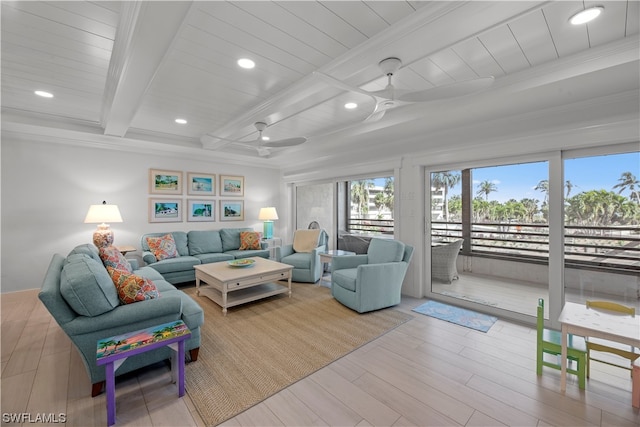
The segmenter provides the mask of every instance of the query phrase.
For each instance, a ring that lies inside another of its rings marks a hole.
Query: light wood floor
[[[559,371],[547,369],[540,378],[535,375],[535,329],[499,319],[487,334],[414,313],[412,320],[282,391],[225,423],[229,426],[278,425],[294,426],[313,425],[358,426],[380,425],[417,426],[640,426],[640,413],[631,406],[631,382],[627,371],[594,363],[586,391],[580,391],[574,378],[569,377],[566,394],[559,393]],[[76,350],[37,298],[36,290],[1,295],[0,299],[2,344],[1,404],[3,413],[65,414],[68,426],[101,426],[106,424],[105,395],[90,398],[90,384]],[[117,402],[117,426],[180,426],[203,425],[187,395],[179,400],[166,365],[160,364],[119,378],[116,388]],[[420,300],[404,299],[399,308],[407,311],[420,304]]]
[[[462,273],[451,284],[435,282],[432,283],[432,292],[439,294],[509,311],[524,314],[535,317],[538,298],[543,298],[546,302],[545,306],[546,318],[548,318],[549,301],[549,290],[547,286],[521,280],[506,279],[490,276],[485,276],[477,274]],[[595,292],[581,292],[577,289],[571,288],[565,288],[565,301],[583,304],[587,299],[596,300],[608,300],[636,308],[636,312],[640,314],[640,298],[632,299],[614,295]]]

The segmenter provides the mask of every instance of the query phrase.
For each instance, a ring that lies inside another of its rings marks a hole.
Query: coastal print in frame
[[[187,219],[188,222],[211,222],[215,221],[215,200],[195,200],[189,199],[187,202],[188,207],[187,214],[188,214]]]
[[[215,196],[216,174],[206,174],[187,172],[187,194],[190,195],[211,196]]]
[[[150,175],[149,182],[151,194],[176,195],[182,195],[182,172],[180,171],[161,170],[155,169],[150,169]]]
[[[220,200],[220,221],[244,221],[244,201],[230,200]]]
[[[220,175],[220,196],[244,196],[244,176],[238,176]]]
[[[149,222],[154,223],[177,222],[182,222],[182,200],[178,199],[172,199],[150,198],[149,201]]]

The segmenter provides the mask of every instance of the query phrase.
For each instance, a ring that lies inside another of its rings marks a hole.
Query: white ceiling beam
[[[122,16],[116,33],[103,101],[102,116],[102,124],[105,135],[124,137],[137,111],[159,68],[163,62],[182,27],[192,5],[192,1],[166,2],[135,1],[137,2],[124,2],[122,8]]]
[[[439,51],[504,23],[510,20],[541,8],[549,2],[541,1],[501,2],[488,3],[472,1],[468,2],[437,2],[421,8],[411,15],[345,53],[318,70],[341,78],[351,78],[366,75],[381,77],[377,63],[386,56],[401,56],[405,66],[424,58],[433,53]],[[257,121],[269,121],[294,105],[301,112],[318,105],[335,96],[335,89],[320,81],[312,75],[307,75],[270,99],[254,107],[215,130],[200,136],[204,149],[219,149],[230,143],[216,138],[214,135],[227,138],[250,123]],[[473,25],[459,25],[464,16],[474,16]],[[365,81],[356,82],[356,86],[370,82],[368,76]]]

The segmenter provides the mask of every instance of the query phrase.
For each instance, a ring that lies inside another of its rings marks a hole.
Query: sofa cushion
[[[120,304],[116,289],[107,271],[102,263],[91,258],[85,257],[80,254],[64,265],[61,273],[60,286],[60,292],[65,300],[73,309],[77,313],[84,316],[94,317],[110,311]]]
[[[159,237],[147,237],[147,243],[151,252],[154,254],[155,258],[159,261],[167,259],[176,258],[178,255],[176,244],[172,234],[169,233]]]
[[[85,254],[90,257],[99,262],[102,262],[99,255],[98,249],[95,245],[91,244],[83,244],[77,246],[71,250],[68,256],[75,254]]]
[[[108,266],[107,270],[117,290],[118,296],[120,300],[123,304],[129,304],[141,301],[158,298],[160,297],[158,290],[153,282],[146,278],[137,275],[125,270],[119,270]]]
[[[321,229],[311,229],[309,230],[296,230],[294,234],[293,247],[294,251],[297,252],[310,253],[318,246],[318,242],[320,234]]]
[[[224,253],[208,253],[204,254],[194,255],[194,257],[198,259],[201,264],[205,264],[224,261],[233,260],[234,256],[230,254]]]
[[[133,272],[128,262],[125,258],[120,251],[113,246],[108,246],[99,248],[99,254],[102,261],[105,267],[112,267],[113,269],[122,270],[126,271],[130,273]]]
[[[261,240],[260,233],[253,231],[241,231],[240,234],[240,245],[239,250],[257,250],[261,249]]]
[[[268,259],[270,256],[269,250],[260,249],[262,250],[231,250],[224,253],[232,256],[237,259],[253,257],[260,257]]]
[[[222,240],[223,250],[225,252],[232,250],[238,250],[241,244],[240,239],[240,232],[245,231],[254,231],[250,228],[226,228],[220,230],[220,235]]]
[[[193,270],[193,266],[201,264],[199,260],[195,257],[191,256],[181,256],[176,258],[162,260],[152,264],[150,267],[154,268],[156,270],[161,274],[177,272],[184,271]]]
[[[223,247],[219,231],[196,230],[198,231],[191,231],[187,232],[189,255],[196,255],[214,253],[223,253]]]
[[[405,246],[402,242],[396,240],[375,238],[372,239],[367,252],[368,264],[375,264],[393,262],[400,262],[403,258]]]

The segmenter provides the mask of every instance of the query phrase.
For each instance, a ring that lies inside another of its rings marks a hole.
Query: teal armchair
[[[401,287],[410,261],[413,253],[413,247],[396,240],[389,239],[373,238],[370,243],[367,254],[333,257],[332,262],[332,294],[334,298],[344,305],[360,313],[376,310],[399,304],[401,299]]]
[[[296,282],[316,283],[321,278],[323,270],[323,265],[320,259],[320,253],[327,250],[327,246],[328,236],[324,229],[312,229],[308,230],[296,230],[294,236],[294,243],[275,248],[276,261],[293,266],[292,275],[292,280]]]

